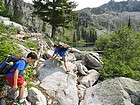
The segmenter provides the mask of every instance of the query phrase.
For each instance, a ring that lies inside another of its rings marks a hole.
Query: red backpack
[[[58,47],[59,50],[62,51],[67,51],[69,47],[69,46],[65,44],[63,45],[59,44]]]

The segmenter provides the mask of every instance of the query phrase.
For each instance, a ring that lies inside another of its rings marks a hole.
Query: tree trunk
[[[14,11],[13,15],[16,17],[19,16],[17,14],[18,12],[17,1],[15,0],[13,2],[14,9],[13,7]]]
[[[11,1],[11,0],[8,1],[8,4],[7,1],[8,0],[5,0],[5,8],[9,8]]]
[[[56,27],[52,26],[52,33],[51,38],[55,40],[56,36]]]

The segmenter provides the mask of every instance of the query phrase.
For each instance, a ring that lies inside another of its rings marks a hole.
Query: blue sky
[[[92,7],[98,7],[104,4],[109,2],[111,0],[71,0],[69,1],[73,1],[77,3],[78,5],[76,9],[77,10],[88,7],[94,8]],[[126,0],[113,0],[117,2],[122,1],[128,1]],[[30,2],[31,4],[32,0],[23,0],[26,2]]]

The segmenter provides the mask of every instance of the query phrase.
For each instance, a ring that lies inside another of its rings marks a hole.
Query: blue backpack
[[[9,55],[5,58],[5,60],[0,63],[0,74],[8,74],[6,73],[10,72],[11,69],[14,65],[19,59],[20,58],[14,55],[11,54]]]

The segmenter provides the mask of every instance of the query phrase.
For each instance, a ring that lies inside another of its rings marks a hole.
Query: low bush
[[[107,78],[122,77],[126,77],[131,78],[136,80],[140,80],[140,55],[139,57],[140,49],[140,33],[136,33],[132,31],[133,30],[126,28],[124,28],[120,30],[117,30],[113,33],[112,34],[99,37],[96,43],[95,44],[97,49],[95,50],[100,50],[104,51],[103,55],[103,59],[102,59],[104,63],[105,64],[103,68],[100,72],[101,73],[100,78],[103,80]]]

